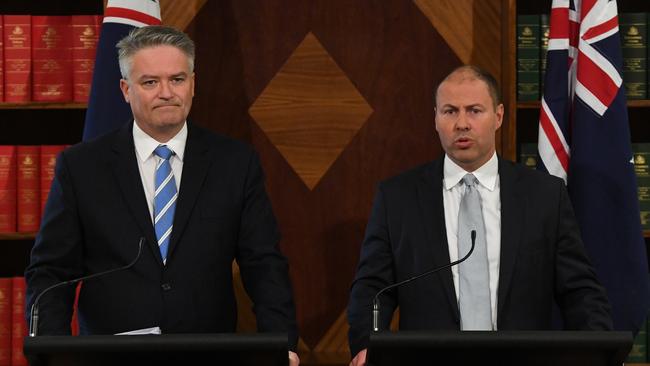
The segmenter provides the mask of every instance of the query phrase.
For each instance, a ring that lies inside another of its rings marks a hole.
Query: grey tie
[[[460,204],[458,222],[458,258],[464,257],[471,248],[471,231],[476,229],[476,239],[474,251],[470,257],[459,265],[459,304],[461,319],[461,330],[492,330],[489,278],[485,226],[482,213],[480,197],[476,187],[477,179],[471,174],[467,174],[462,178],[466,188]]]

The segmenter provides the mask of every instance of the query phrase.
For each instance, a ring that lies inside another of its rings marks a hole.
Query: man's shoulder
[[[90,160],[104,156],[106,151],[110,151],[115,142],[122,130],[121,128],[90,140],[77,143],[67,147],[64,151],[66,158],[72,158]]]
[[[556,188],[557,187],[564,184],[564,182],[561,178],[551,175],[544,171],[533,169],[522,164],[503,159],[499,159],[500,167],[500,174],[502,178],[505,176],[514,176],[518,184],[522,184],[528,186]]]
[[[379,184],[381,188],[388,189],[402,189],[415,186],[420,182],[424,180],[424,181],[436,179],[436,177],[440,175],[440,169],[442,162],[440,158],[420,165],[416,166],[383,180]]]
[[[256,153],[252,145],[240,140],[218,133],[196,125],[191,125],[187,141],[186,152],[190,144],[198,144],[198,149],[205,149],[210,156],[237,162],[249,161]]]

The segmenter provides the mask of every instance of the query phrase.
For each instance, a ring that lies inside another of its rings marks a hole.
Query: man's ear
[[[501,126],[503,121],[504,113],[505,113],[504,106],[503,104],[499,104],[496,108],[497,125],[496,126],[495,130],[499,129]]]
[[[130,103],[129,96],[129,86],[128,81],[124,79],[120,79],[120,88],[124,97],[125,101],[128,103]]]

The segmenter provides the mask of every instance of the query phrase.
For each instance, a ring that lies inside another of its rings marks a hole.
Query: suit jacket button
[[[171,290],[172,287],[171,286],[169,283],[165,283],[161,285],[161,287],[164,291],[168,291]]]

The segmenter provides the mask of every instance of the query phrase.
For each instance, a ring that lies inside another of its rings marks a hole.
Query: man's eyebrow
[[[146,74],[142,74],[138,79],[138,80],[149,79],[158,79],[162,78],[159,76]],[[171,78],[178,77],[187,77],[188,74],[185,72],[178,72],[180,73],[173,74],[170,76]]]

